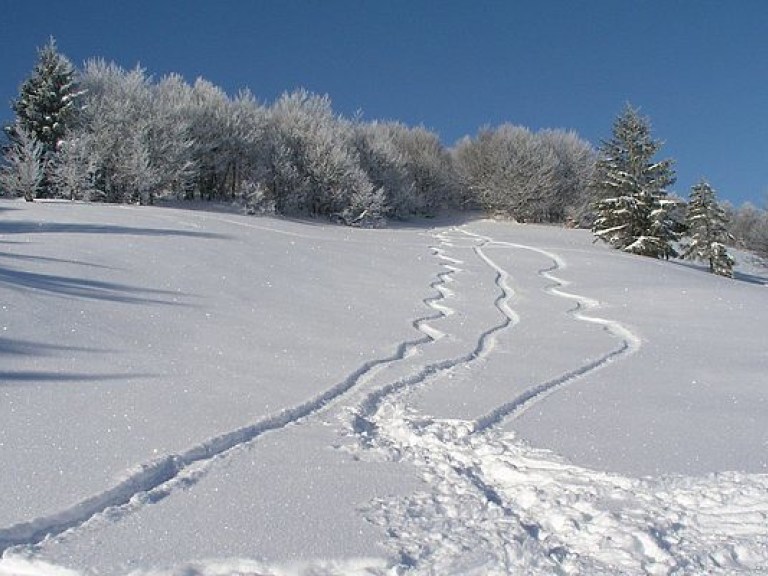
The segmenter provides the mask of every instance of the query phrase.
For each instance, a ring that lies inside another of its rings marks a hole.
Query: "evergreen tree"
[[[613,126],[613,137],[601,145],[595,171],[593,190],[597,199],[595,204],[596,216],[592,229],[595,236],[624,251],[657,258],[672,256],[676,254],[672,246],[677,234],[675,223],[669,214],[676,203],[667,197],[666,187],[676,182],[672,162],[668,159],[654,162],[653,158],[661,147],[661,142],[652,138],[649,121],[628,103],[624,110],[616,119]]]
[[[55,40],[52,36],[46,45],[38,50],[38,61],[32,74],[21,86],[19,97],[12,105],[16,116],[16,124],[8,129],[11,140],[16,141],[19,137],[16,125],[20,126],[40,144],[42,151],[41,168],[52,160],[66,132],[67,126],[73,118],[78,92],[74,81],[75,71],[70,61],[58,52]],[[44,171],[40,189],[43,194],[48,186],[47,175]]]
[[[706,181],[702,180],[691,189],[686,218],[686,224],[690,236],[690,240],[683,253],[684,258],[708,261],[710,272],[720,275],[731,277],[734,260],[727,252],[725,244],[731,237],[727,230],[727,217],[724,209],[717,203],[715,190]]]
[[[78,94],[74,79],[75,71],[70,61],[58,52],[55,40],[52,36],[46,45],[38,51],[38,61],[32,74],[21,86],[19,98],[13,105],[18,121],[26,130],[32,133],[41,144],[45,155],[55,153],[59,142],[63,139],[67,125],[75,112],[75,101]]]

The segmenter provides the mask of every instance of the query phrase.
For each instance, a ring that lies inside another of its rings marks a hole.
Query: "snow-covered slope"
[[[405,572],[429,574],[768,573],[768,366],[765,274],[752,267],[737,281],[714,277],[692,267],[628,256],[594,244],[588,232],[480,221],[426,223],[383,230],[365,230],[183,209],[1,202],[0,230],[0,574],[385,574]]]

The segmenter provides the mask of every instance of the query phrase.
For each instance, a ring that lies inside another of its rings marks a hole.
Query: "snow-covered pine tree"
[[[38,61],[31,76],[22,84],[19,96],[12,106],[17,118],[17,124],[22,127],[40,143],[42,150],[42,160],[48,162],[53,158],[70,122],[73,118],[76,110],[76,100],[79,92],[74,80],[75,72],[73,65],[66,57],[58,52],[55,40],[52,36],[46,45],[38,50]],[[17,138],[15,125],[8,130],[12,141]],[[45,175],[41,187],[47,187]]]
[[[35,199],[44,179],[45,164],[42,145],[31,132],[18,123],[13,127],[14,141],[7,149],[4,156],[4,164],[0,169],[0,188],[8,193],[23,197],[30,202]]]
[[[725,244],[731,237],[727,230],[727,217],[725,211],[717,202],[715,190],[704,179],[692,187],[686,216],[686,224],[690,238],[683,253],[684,258],[708,261],[710,272],[720,275],[731,277],[734,260],[728,253]]]
[[[649,120],[639,114],[638,110],[627,104],[624,110],[614,121],[612,138],[602,143],[595,169],[593,188],[596,199],[595,206],[596,216],[592,229],[595,236],[624,251],[657,258],[675,255],[672,243],[677,234],[675,224],[669,215],[674,203],[667,198],[666,188],[676,181],[671,159],[654,162],[653,158],[662,146],[661,142],[652,138]]]

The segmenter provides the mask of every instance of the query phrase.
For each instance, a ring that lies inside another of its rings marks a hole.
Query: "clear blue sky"
[[[394,119],[431,128],[449,145],[484,125],[508,122],[533,128],[568,128],[596,144],[610,135],[612,120],[628,100],[651,117],[655,135],[666,142],[662,153],[677,160],[678,182],[673,189],[683,196],[701,176],[707,177],[722,197],[737,203],[748,200],[764,207],[768,190],[768,0],[626,0],[493,1],[475,0],[272,0],[133,0],[127,3],[98,0],[5,0],[0,6],[0,121],[11,119],[9,102],[35,63],[36,49],[54,34],[61,50],[78,66],[91,57],[102,57],[129,68],[139,63],[156,78],[173,71],[192,81],[200,75],[232,93],[246,86],[263,102],[271,102],[284,91],[300,87],[330,95],[337,111],[348,116],[361,109],[366,119]]]

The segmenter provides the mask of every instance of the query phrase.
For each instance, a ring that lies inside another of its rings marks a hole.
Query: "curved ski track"
[[[565,269],[566,263],[559,255],[543,249],[523,244],[496,241],[491,238],[472,233],[462,229],[461,233],[482,241],[484,246],[495,246],[526,250],[541,254],[552,261],[552,266],[539,271],[539,275],[552,283],[545,291],[551,295],[575,301],[577,305],[570,312],[577,320],[601,325],[611,334],[621,340],[618,347],[595,359],[542,383],[533,385],[508,402],[495,408],[475,421],[476,431],[484,430],[499,423],[503,420],[516,417],[529,408],[564,387],[603,367],[621,356],[633,354],[641,347],[641,339],[621,323],[617,321],[584,314],[584,311],[599,307],[599,302],[591,298],[561,290],[570,283],[554,275],[553,271]],[[498,264],[476,248],[482,259],[495,270],[502,271]]]
[[[437,246],[431,246],[434,255],[448,262],[429,286],[438,293],[422,301],[436,313],[412,321],[412,326],[424,335],[420,338],[401,342],[390,356],[366,362],[340,382],[316,396],[302,403],[261,419],[256,422],[208,439],[180,453],[167,455],[141,464],[126,472],[125,478],[110,488],[54,513],[0,529],[0,555],[10,548],[32,547],[47,538],[53,537],[81,526],[100,515],[116,518],[134,511],[147,503],[154,503],[166,497],[177,488],[195,483],[204,473],[202,467],[237,448],[246,445],[266,433],[278,430],[302,421],[335,403],[352,389],[364,383],[385,366],[408,358],[420,346],[443,338],[445,334],[430,326],[430,322],[454,312],[439,303],[451,293],[445,285],[458,269],[453,265],[461,262],[448,256]]]
[[[384,401],[396,393],[413,390],[417,387],[425,385],[449,371],[487,357],[495,347],[497,334],[519,322],[518,314],[508,305],[515,292],[508,284],[509,275],[503,269],[496,267],[495,283],[501,292],[494,302],[494,306],[501,312],[503,319],[480,334],[473,349],[464,354],[424,365],[406,376],[381,386],[370,393],[361,401],[353,415],[353,431],[366,436],[375,425],[371,418],[379,409]],[[462,271],[454,264],[463,264],[460,260],[447,256],[443,249],[432,249],[436,256],[451,263],[442,265],[453,273]],[[453,315],[454,310],[438,301],[429,303],[446,317]],[[445,236],[437,233],[436,238],[445,243]],[[480,247],[475,247],[474,252],[479,255],[483,254]],[[443,297],[450,292],[440,291]]]
[[[513,571],[530,574],[687,574],[768,566],[768,508],[763,497],[768,489],[768,478],[724,474],[709,478],[631,479],[571,466],[546,450],[536,450],[503,433],[498,425],[566,386],[639,349],[642,341],[621,323],[585,313],[599,305],[595,300],[563,290],[569,283],[554,274],[567,265],[557,254],[532,246],[499,241],[461,228],[436,233],[431,251],[443,268],[430,285],[435,294],[422,301],[434,312],[411,323],[422,336],[399,344],[391,355],[365,363],[335,386],[300,404],[252,424],[209,439],[185,451],[140,465],[112,488],[52,515],[0,529],[0,554],[15,547],[32,549],[43,539],[98,522],[118,519],[197,481],[215,460],[267,433],[304,421],[331,406],[340,407],[363,452],[374,450],[393,459],[410,461],[421,469],[429,490],[398,499],[372,501],[366,518],[385,529],[400,564],[380,573],[449,574],[505,574]],[[511,305],[515,295],[509,273],[487,254],[488,247],[534,251],[553,262],[537,274],[549,282],[544,292],[576,302],[569,313],[577,320],[597,324],[620,341],[618,346],[593,360],[545,382],[533,384],[517,396],[473,421],[435,419],[414,413],[403,396],[455,370],[487,357],[494,351],[499,334],[518,325],[520,317]],[[456,313],[449,303],[455,293],[450,286],[466,263],[450,255],[456,237],[472,241],[471,253],[494,272],[498,296],[491,302],[502,318],[479,333],[471,351],[445,359],[419,364],[419,354],[432,342],[437,353],[454,338],[437,323]],[[407,369],[406,376],[387,380],[388,368]],[[735,528],[724,535],[720,524]]]
[[[558,255],[530,246],[504,243],[460,229],[454,229],[477,242],[471,250],[482,262],[494,271],[499,294],[493,304],[504,320],[480,333],[474,349],[464,355],[426,365],[410,375],[377,388],[358,405],[352,427],[364,447],[384,449],[394,459],[406,459],[426,470],[424,477],[434,488],[425,495],[417,495],[400,502],[382,502],[370,511],[369,519],[395,535],[401,566],[413,568],[424,562],[430,565],[431,573],[456,572],[457,554],[438,553],[434,547],[439,539],[441,547],[463,550],[493,558],[492,564],[510,568],[522,559],[509,551],[513,548],[526,550],[535,557],[554,560],[556,566],[568,553],[566,546],[540,542],[539,535],[543,530],[535,518],[527,521],[515,510],[506,504],[493,485],[485,481],[473,453],[486,442],[484,433],[507,417],[519,414],[525,408],[623,354],[633,352],[639,345],[639,339],[617,322],[578,313],[580,309],[598,306],[595,300],[561,291],[567,283],[550,273],[566,265]],[[515,293],[509,284],[511,274],[486,254],[484,248],[495,245],[535,251],[553,260],[553,266],[538,273],[553,284],[545,290],[556,296],[577,300],[577,306],[571,312],[577,319],[602,324],[614,335],[624,338],[620,347],[598,359],[547,382],[529,387],[526,391],[473,422],[432,420],[420,417],[396,402],[396,397],[428,384],[461,365],[469,365],[489,356],[494,350],[499,332],[518,325],[521,316],[510,305]],[[444,233],[435,236],[443,245],[452,246]],[[430,522],[448,515],[449,521],[440,520],[438,527]],[[435,250],[436,255],[448,260],[444,250]],[[408,538],[399,538],[398,527],[408,534]],[[462,556],[473,555],[463,551]]]
[[[367,422],[386,398],[394,393],[425,385],[446,372],[486,357],[494,351],[497,333],[520,323],[520,317],[510,304],[515,292],[509,285],[510,274],[485,253],[484,248],[495,246],[526,250],[540,254],[553,261],[552,266],[539,271],[539,275],[552,283],[545,291],[555,296],[576,301],[576,307],[569,312],[578,320],[601,325],[611,334],[621,340],[618,347],[593,360],[544,382],[532,385],[517,396],[474,421],[474,430],[480,432],[498,424],[505,419],[513,418],[550,395],[597,370],[620,357],[635,353],[641,347],[641,339],[618,321],[587,315],[582,311],[596,308],[600,303],[591,298],[561,290],[569,283],[551,273],[565,268],[566,264],[559,255],[533,246],[499,241],[460,228],[454,230],[479,242],[471,249],[495,274],[495,282],[500,292],[493,304],[503,316],[503,320],[480,334],[475,348],[466,354],[424,366],[417,372],[377,389],[361,402],[356,417],[357,421],[356,430],[368,429],[371,423],[360,426],[360,419]],[[453,314],[453,310],[437,301],[430,304],[447,316]],[[432,251],[439,257],[453,263],[462,262],[446,255],[443,249],[437,248]],[[444,245],[452,246],[444,234],[437,234],[436,238]],[[451,267],[452,272],[461,270]]]
[[[463,234],[479,241],[471,250],[496,273],[496,283],[501,293],[493,304],[506,318],[480,335],[475,350],[464,356],[428,365],[412,375],[376,389],[358,406],[358,431],[363,449],[375,449],[392,459],[410,462],[421,470],[427,489],[405,497],[374,500],[367,509],[367,519],[387,532],[389,549],[400,559],[395,569],[414,574],[635,574],[768,573],[768,505],[763,497],[768,491],[768,476],[721,474],[700,479],[679,477],[636,479],[572,466],[548,451],[534,449],[496,427],[503,419],[517,416],[529,406],[611,362],[634,353],[641,345],[640,339],[621,323],[584,313],[598,305],[597,301],[562,290],[568,283],[552,273],[566,265],[556,254],[531,246],[501,242],[460,229]],[[437,419],[420,415],[402,397],[460,365],[470,363],[492,351],[496,334],[520,320],[509,304],[514,294],[508,283],[509,274],[483,251],[491,246],[531,250],[552,259],[553,265],[538,272],[551,283],[544,291],[577,302],[569,312],[578,320],[597,324],[621,341],[619,346],[596,359],[543,383],[533,385],[516,397],[474,421]]]

